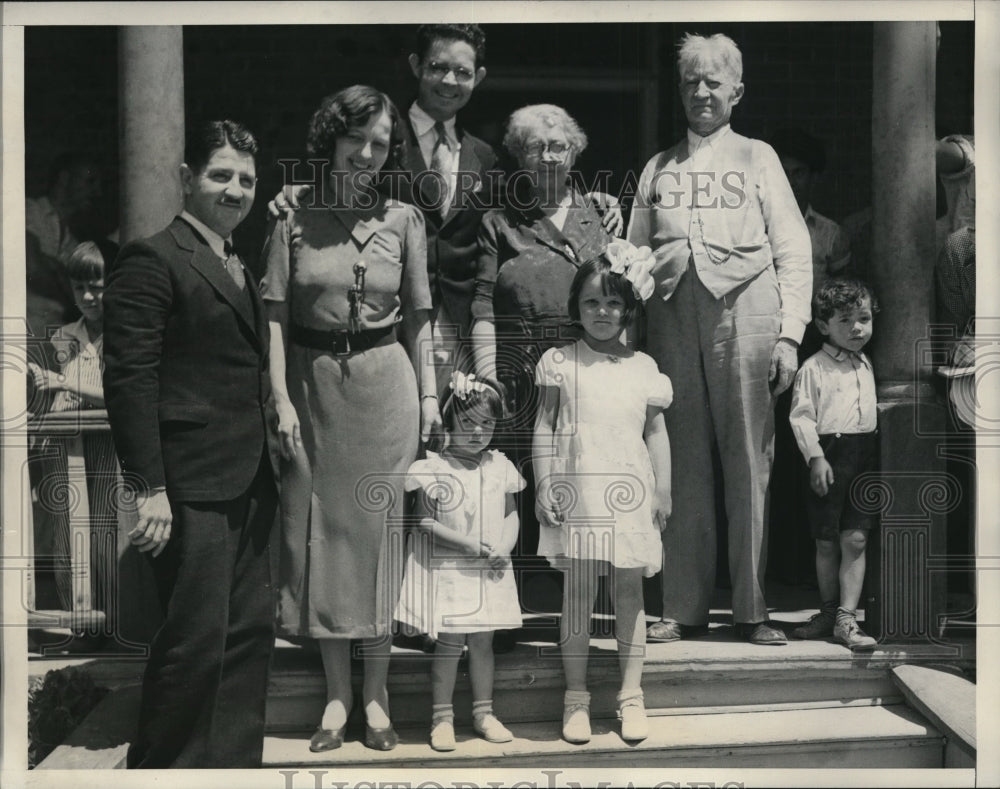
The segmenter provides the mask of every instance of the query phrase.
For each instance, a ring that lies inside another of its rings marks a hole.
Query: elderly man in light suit
[[[665,414],[672,450],[674,509],[663,537],[663,619],[649,627],[649,640],[670,641],[706,633],[715,577],[716,527],[713,449],[718,447],[726,505],[733,616],[739,636],[755,644],[785,644],[785,634],[769,624],[763,590],[767,493],[773,453],[774,397],[790,385],[797,367],[797,348],[810,317],[812,267],[809,235],[777,155],[770,146],[734,133],[729,126],[732,109],[744,96],[741,53],[731,38],[718,34],[708,37],[685,35],[679,53],[680,91],[689,126],[686,138],[650,160],[641,175],[628,234],[629,241],[654,249],[656,292],[647,304],[648,350],[674,384],[675,400]]]

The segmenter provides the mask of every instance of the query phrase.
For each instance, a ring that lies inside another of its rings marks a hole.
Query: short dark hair
[[[804,163],[814,173],[822,172],[826,166],[826,157],[825,146],[820,139],[800,128],[782,128],[773,133],[770,143],[780,157],[786,156],[794,158]]]
[[[201,172],[208,162],[215,150],[229,145],[236,150],[256,157],[258,150],[258,144],[253,134],[241,123],[230,120],[211,120],[193,124],[189,127],[185,141],[184,162],[195,172]]]
[[[66,263],[66,274],[71,281],[78,282],[86,282],[103,278],[105,274],[106,264],[112,262],[117,252],[117,245],[109,241],[85,241],[75,246]]]
[[[454,430],[456,415],[472,412],[491,415],[495,420],[501,420],[505,415],[506,392],[502,384],[490,379],[479,379],[485,385],[480,389],[471,389],[463,399],[453,394],[449,396],[444,406],[442,416],[447,429]]]
[[[48,168],[46,184],[46,190],[51,191],[63,173],[89,167],[96,167],[98,163],[95,156],[81,151],[65,151],[54,157]]]
[[[485,47],[486,39],[485,34],[477,24],[426,24],[418,26],[417,35],[416,53],[422,62],[436,40],[455,41],[464,41],[474,49],[476,69],[485,64]]]
[[[868,284],[861,280],[853,277],[832,277],[824,282],[813,297],[812,304],[813,318],[819,320],[828,321],[834,317],[837,312],[860,306],[868,298],[873,314],[879,309],[877,300],[873,290]]]
[[[396,169],[402,159],[403,137],[401,116],[395,105],[387,95],[368,85],[352,85],[324,98],[311,118],[307,136],[307,152],[312,156],[332,161],[336,146],[336,138],[343,135],[350,129],[366,125],[377,112],[386,111],[390,119],[390,152],[384,169]]]
[[[568,312],[572,322],[580,322],[579,300],[583,285],[588,279],[596,274],[600,276],[602,293],[606,295],[616,295],[622,298],[625,306],[621,323],[622,327],[629,325],[637,313],[640,302],[634,292],[631,284],[623,274],[611,272],[611,264],[603,254],[586,261],[579,266],[571,283],[568,300]]]

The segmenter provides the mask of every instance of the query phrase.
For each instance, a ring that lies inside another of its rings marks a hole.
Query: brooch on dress
[[[612,354],[607,354],[608,360],[616,364],[620,363],[622,357]]]

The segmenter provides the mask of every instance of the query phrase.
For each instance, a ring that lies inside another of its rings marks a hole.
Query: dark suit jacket
[[[391,196],[420,208],[424,215],[427,232],[427,256],[429,280],[435,309],[443,303],[451,317],[458,323],[463,336],[468,336],[476,270],[477,234],[485,210],[496,206],[502,178],[496,153],[490,145],[457,126],[456,131],[460,144],[459,169],[455,203],[444,218],[437,210],[429,209],[430,198],[420,193],[422,185],[428,182],[418,177],[430,167],[423,159],[416,136],[408,117],[404,116],[405,130],[404,167],[402,176],[387,179]]]
[[[121,251],[109,275],[105,293],[104,390],[112,433],[124,473],[141,488],[165,485],[173,501],[222,501],[234,499],[249,488],[259,467],[266,442],[265,407],[270,391],[268,372],[268,328],[262,303],[250,277],[244,292],[240,292],[219,259],[195,230],[178,217],[164,230],[147,239],[130,242]]]

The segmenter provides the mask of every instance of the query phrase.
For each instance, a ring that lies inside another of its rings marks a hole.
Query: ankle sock
[[[487,700],[473,701],[472,709],[472,713],[474,721],[484,716],[493,714],[493,703],[492,699],[485,699]]]
[[[856,610],[847,609],[839,605],[836,610],[836,623],[838,626],[842,626],[856,620]]]
[[[454,719],[453,704],[432,704],[432,726],[440,722],[448,722],[453,723]]]

